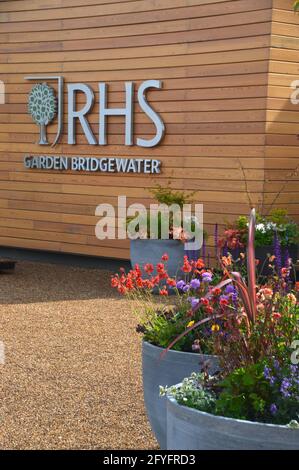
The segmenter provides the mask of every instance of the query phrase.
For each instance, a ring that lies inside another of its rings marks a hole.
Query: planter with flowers
[[[131,266],[133,267],[137,264],[142,267],[149,263],[156,265],[160,262],[162,256],[165,252],[169,255],[168,272],[170,276],[175,277],[182,266],[185,254],[185,243],[191,240],[193,236],[184,229],[181,219],[176,225],[174,218],[174,214],[170,212],[168,220],[168,215],[163,218],[163,206],[166,211],[171,206],[177,206],[181,211],[184,205],[192,203],[192,192],[189,196],[184,192],[172,190],[168,187],[164,188],[159,185],[150,191],[159,205],[161,212],[147,211],[145,215],[139,214],[138,218],[133,216],[127,218],[127,230],[131,239],[130,242],[130,252]],[[190,226],[193,233],[196,225],[196,219],[192,218]]]
[[[178,280],[169,276],[168,271],[168,255],[165,254],[155,268],[152,264],[143,265],[143,270],[137,265],[127,275],[124,271],[112,278],[112,285],[122,294],[132,299],[132,305],[139,318],[137,329],[143,336],[143,383],[145,403],[151,427],[161,447],[166,449],[166,399],[159,398],[159,385],[167,386],[181,381],[185,376],[194,371],[209,370],[211,374],[219,371],[219,361],[214,352],[215,339],[221,329],[221,322],[216,319],[201,332],[192,328],[194,324],[209,314],[212,318],[214,312],[233,306],[237,299],[236,289],[232,286],[228,285],[230,281],[224,281],[221,285],[224,291],[218,286],[218,278],[212,271],[206,268],[203,260],[190,261],[185,256],[180,271],[183,278]],[[165,285],[172,287],[175,295],[169,296]],[[153,289],[158,289],[160,296],[152,296]],[[181,339],[177,341],[176,338],[181,335]],[[188,336],[183,334],[189,330]]]
[[[188,331],[182,333],[175,341],[180,341],[192,331],[215,322],[215,317],[221,323],[218,335],[213,337],[214,351],[218,353],[222,371],[216,375],[206,371],[198,374],[194,373],[179,384],[168,388],[162,387],[161,394],[167,396],[167,448],[188,450],[217,449],[299,449],[299,376],[298,355],[295,350],[299,340],[299,315],[298,292],[291,290],[286,280],[289,276],[285,270],[268,278],[266,284],[256,287],[254,238],[255,220],[255,210],[251,214],[248,238],[247,269],[248,285],[239,273],[230,271],[224,266],[224,276],[239,293],[233,305],[227,305],[213,315],[197,321]]]
[[[272,212],[267,216],[263,216],[257,215],[255,235],[255,251],[258,262],[258,274],[265,276],[271,275],[274,267],[279,270],[283,267],[289,268],[291,259],[295,265],[298,257],[299,228],[297,223],[288,216],[287,211],[280,209],[270,211]],[[234,260],[244,260],[244,254],[248,238],[248,220],[246,216],[242,216],[237,219],[235,223],[226,227],[223,237],[218,242],[224,256],[229,252]]]

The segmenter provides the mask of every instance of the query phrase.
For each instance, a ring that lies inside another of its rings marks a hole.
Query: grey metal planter
[[[216,416],[183,406],[179,405],[173,397],[167,396],[167,449],[170,450],[299,450],[299,430],[276,425],[257,423]]]
[[[210,373],[212,374],[219,369],[218,360],[217,356],[209,356],[193,353],[180,352],[171,350],[161,359],[163,349],[148,343],[144,341],[142,354],[143,372],[143,384],[145,404],[152,431],[153,431],[160,445],[161,449],[166,449],[166,397],[159,397],[159,386],[169,386],[177,383],[193,372],[199,372],[203,363],[209,359],[210,365]]]
[[[179,272],[184,260],[184,243],[177,240],[162,240],[140,239],[130,241],[130,255],[132,268],[135,264],[139,264],[141,268],[147,263],[151,263],[155,265],[160,262],[163,254],[167,253],[169,256],[169,260],[167,263],[167,269],[170,277],[174,277]]]

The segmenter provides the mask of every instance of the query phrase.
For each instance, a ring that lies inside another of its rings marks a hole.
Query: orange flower
[[[201,269],[205,267],[205,264],[203,260],[199,258],[195,263],[196,268]]]
[[[296,282],[295,286],[295,290],[299,292],[299,282]]]
[[[171,278],[168,278],[167,281],[166,281],[169,286],[176,286],[176,280]]]
[[[232,262],[232,260],[230,256],[226,256],[228,257],[223,256],[222,258],[222,262],[225,267],[231,266]]]

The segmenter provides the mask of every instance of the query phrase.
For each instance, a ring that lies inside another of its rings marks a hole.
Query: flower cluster
[[[127,274],[123,268],[121,268],[121,274],[115,274],[111,280],[111,286],[117,289],[120,294],[124,295],[150,293],[154,288],[158,288],[161,296],[167,296],[168,294],[167,286],[172,287],[176,287],[176,280],[172,278],[168,275],[166,264],[169,258],[167,254],[164,254],[161,259],[161,262],[157,263],[156,266],[150,263],[145,264],[142,271],[141,267],[137,264]]]
[[[269,407],[269,411],[272,416],[272,420],[275,422],[285,422],[294,419],[298,419],[299,409],[299,366],[294,364],[289,364],[286,366],[281,366],[281,364],[278,360],[274,360],[271,366],[265,365],[264,370],[264,377],[270,386],[271,402]]]

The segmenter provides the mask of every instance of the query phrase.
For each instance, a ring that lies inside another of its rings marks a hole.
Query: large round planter
[[[210,364],[210,375],[220,369],[217,356],[209,356],[193,353],[187,353],[170,350],[161,359],[161,354],[163,353],[163,349],[148,343],[144,341],[142,350],[143,380],[144,397],[148,418],[152,429],[161,448],[166,450],[166,397],[159,397],[159,386],[170,386],[179,382],[185,377],[189,375],[193,372],[199,372],[203,363],[209,360]]]
[[[177,240],[162,240],[140,239],[130,241],[130,254],[131,264],[133,268],[137,264],[142,268],[145,264],[150,263],[155,265],[160,262],[162,255],[166,253],[170,256],[167,262],[167,270],[170,277],[175,277],[179,272],[184,260],[184,243]]]
[[[283,426],[251,422],[216,416],[180,405],[176,401],[173,397],[167,396],[167,449],[170,450],[299,450],[299,429],[293,429]]]

